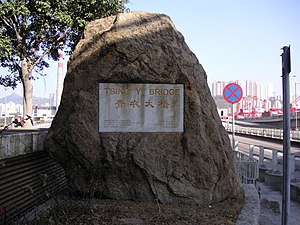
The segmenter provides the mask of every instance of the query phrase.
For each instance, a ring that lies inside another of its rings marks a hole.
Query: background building
[[[219,81],[214,81],[212,84],[212,88],[211,90],[212,96],[222,96],[223,94],[223,90],[225,87],[229,82]]]

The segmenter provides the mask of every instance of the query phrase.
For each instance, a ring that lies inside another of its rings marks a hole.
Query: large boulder
[[[206,73],[186,44],[182,35],[176,29],[169,17],[163,14],[132,12],[93,21],[86,26],[83,36],[69,60],[67,73],[64,83],[64,88],[60,106],[46,138],[45,147],[60,163],[65,170],[69,187],[74,191],[84,194],[103,198],[122,199],[147,202],[208,204],[226,199],[235,195],[240,191],[240,184],[238,180],[234,162],[233,154],[228,136],[222,124],[208,86]],[[183,131],[169,132],[99,132],[99,83],[144,84],[184,84],[184,92]]]

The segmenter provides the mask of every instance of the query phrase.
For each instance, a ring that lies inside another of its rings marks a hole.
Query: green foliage
[[[0,161],[0,168],[5,166],[6,164],[4,160]]]
[[[34,70],[40,74],[44,68],[49,66],[46,60],[47,57],[56,60],[58,59],[58,49],[61,41],[67,49],[67,53],[71,54],[79,40],[87,22],[100,18],[116,14],[125,10],[125,6],[126,0],[26,0],[4,0],[0,2],[0,59],[1,67],[8,68],[9,74],[0,74],[0,85],[15,87],[28,75],[28,79],[33,79],[32,71]]]
[[[44,174],[40,174],[40,175],[43,185],[44,188],[48,183],[48,180],[49,178],[47,173],[42,173]]]
[[[24,189],[24,191],[28,192],[32,194],[34,193],[33,187],[31,185],[27,185]]]

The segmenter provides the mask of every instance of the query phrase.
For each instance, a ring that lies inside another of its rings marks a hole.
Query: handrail
[[[248,160],[257,161],[259,167],[267,167],[266,164],[268,160],[270,162],[269,169],[271,171],[274,173],[279,173],[279,157],[282,156],[281,150],[280,150],[273,148],[265,148],[264,146],[260,145],[255,145],[243,142],[235,141],[236,147],[235,145],[234,153],[236,160],[243,160],[247,159]],[[291,163],[290,161],[291,168],[291,172],[295,172],[295,155],[291,154],[290,157]],[[248,152],[239,150],[239,143],[241,143],[249,145],[249,149]],[[266,149],[270,151],[271,151],[271,157],[267,157],[265,153]],[[255,154],[254,151],[255,148],[258,148],[258,154]]]

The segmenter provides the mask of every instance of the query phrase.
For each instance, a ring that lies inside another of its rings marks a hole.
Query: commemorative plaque
[[[99,132],[183,132],[184,91],[184,87],[183,84],[146,84],[124,83],[99,83]]]

